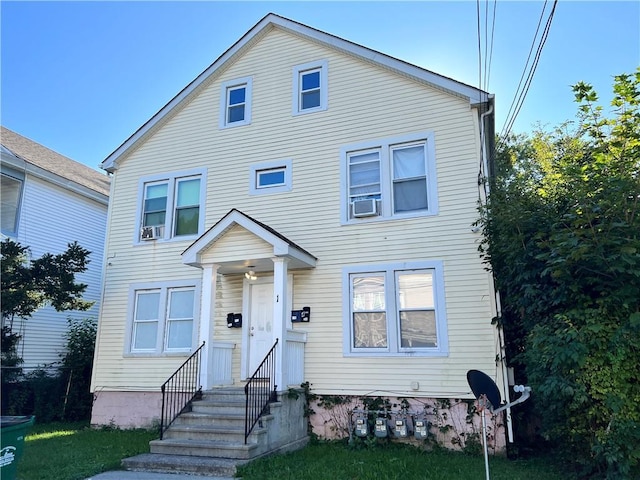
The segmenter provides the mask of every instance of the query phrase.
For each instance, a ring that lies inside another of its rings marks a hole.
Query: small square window
[[[277,193],[290,191],[292,187],[292,162],[290,159],[282,160],[252,165],[250,168],[250,194],[253,195]]]
[[[294,67],[293,90],[293,115],[327,110],[327,61],[317,61]]]
[[[246,77],[222,83],[219,122],[220,128],[225,128],[250,124],[251,118],[252,77]]]

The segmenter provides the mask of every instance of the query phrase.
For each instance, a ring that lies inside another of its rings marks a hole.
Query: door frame
[[[256,284],[274,284],[274,275],[270,272],[265,272],[255,280],[243,279],[242,307],[242,313],[243,317],[242,328],[241,361],[241,369],[240,376],[241,380],[246,380],[254,373],[249,371],[249,359],[250,351],[249,344],[250,340],[249,338],[251,321],[250,317],[251,309],[250,286]],[[293,299],[293,273],[287,273],[287,312],[292,311]],[[291,316],[288,315],[286,321],[287,328],[291,329]],[[275,329],[272,329],[273,337],[271,341],[272,346],[275,341],[276,335]],[[285,339],[280,339],[280,348],[284,348],[285,344]],[[275,318],[271,321],[275,322]]]

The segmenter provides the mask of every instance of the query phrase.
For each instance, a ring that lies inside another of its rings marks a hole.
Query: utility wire
[[[516,94],[512,103],[500,136],[502,143],[511,130],[516,119],[522,107],[535,73],[542,51],[547,39],[557,4],[557,0],[554,0],[553,6],[547,20],[536,51],[535,57],[528,74],[523,87],[519,94]],[[517,90],[519,90],[531,55],[544,14],[547,2],[545,0],[545,5],[543,9],[529,55]]]

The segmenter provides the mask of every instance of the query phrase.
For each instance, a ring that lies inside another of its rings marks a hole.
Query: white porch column
[[[286,371],[286,347],[287,319],[290,314],[287,310],[287,283],[288,263],[289,259],[281,257],[272,258],[274,265],[274,284],[273,337],[273,343],[277,337],[279,341],[276,351],[275,372],[275,383],[278,391],[282,391],[286,389],[285,380],[287,378]]]
[[[198,336],[198,345],[201,345],[204,340],[205,346],[202,352],[200,376],[200,383],[204,391],[205,390],[212,387],[213,381],[212,361],[213,351],[213,332],[215,313],[215,301],[218,265],[216,264],[205,264],[201,266],[203,270],[202,277],[202,287],[200,309],[200,326]]]

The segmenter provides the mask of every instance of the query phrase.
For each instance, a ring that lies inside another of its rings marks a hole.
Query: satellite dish
[[[491,405],[491,410],[494,410],[500,407],[501,401],[501,394],[496,384],[488,375],[481,371],[477,370],[469,370],[467,373],[467,380],[470,387],[476,398],[479,400],[482,395],[486,396]]]
[[[480,412],[482,421],[483,441],[485,464],[486,480],[490,480],[488,459],[487,432],[485,413],[486,409],[484,407],[488,406],[491,412],[495,414],[522,402],[528,399],[531,391],[531,387],[518,385],[514,386],[514,391],[522,393],[520,397],[512,402],[501,405],[501,394],[495,382],[486,374],[478,370],[469,370],[467,373],[467,380],[470,387],[480,406]]]

